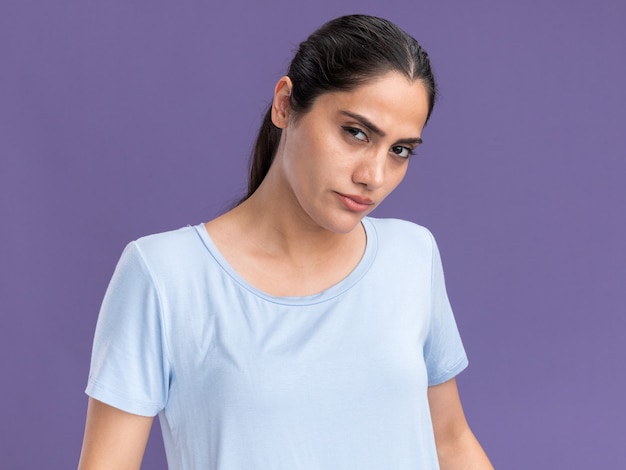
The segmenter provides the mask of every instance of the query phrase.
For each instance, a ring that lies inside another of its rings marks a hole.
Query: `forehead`
[[[390,72],[348,91],[335,91],[321,95],[315,102],[311,111],[329,115],[338,115],[345,111],[365,116],[384,131],[404,130],[404,134],[409,131],[413,134],[421,132],[428,114],[429,102],[427,88],[421,80],[411,80],[397,72]]]

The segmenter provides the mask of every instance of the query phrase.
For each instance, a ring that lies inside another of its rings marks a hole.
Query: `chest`
[[[302,454],[307,461],[322,460],[311,468],[350,468],[349,464],[337,466],[336,462],[353,462],[355,448],[371,468],[385,468],[379,457],[413,452],[424,425],[428,428],[427,377],[423,349],[429,326],[429,282],[419,274],[412,278],[403,277],[403,282],[382,283],[388,272],[371,270],[356,285],[334,296],[310,297],[305,304],[267,299],[252,294],[241,285],[226,278],[212,277],[205,279],[212,287],[210,295],[199,288],[195,294],[164,299],[167,311],[165,328],[172,372],[168,402],[165,411],[167,427],[179,434],[179,441],[193,443],[195,452],[228,456],[238,463],[233,468],[250,468],[249,463],[241,462],[243,447],[258,461],[275,464],[277,455],[296,459],[285,464],[284,468],[297,468]],[[299,452],[287,455],[280,453],[286,446]],[[330,465],[324,458],[331,458],[335,466]]]
[[[173,313],[167,328],[170,338],[173,379],[177,386],[186,389],[185,395],[204,402],[219,396],[219,408],[252,406],[256,409],[309,401],[308,406],[327,408],[327,403],[343,400],[348,404],[353,396],[373,393],[385,395],[387,399],[398,399],[394,395],[406,390],[413,394],[426,377],[423,355],[423,346],[428,326],[428,296],[401,288],[387,291],[385,296],[364,280],[359,288],[321,303],[302,306],[273,304],[254,296],[245,296],[234,286],[227,284],[221,287],[220,295],[199,298],[192,307],[187,300],[183,315]]]

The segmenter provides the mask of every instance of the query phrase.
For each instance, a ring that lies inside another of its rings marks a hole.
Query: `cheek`
[[[342,164],[347,166],[346,155],[330,142],[322,139],[309,138],[302,142],[297,158],[299,159],[298,165],[303,174],[301,176],[309,181],[331,178],[342,172]]]
[[[306,133],[301,132],[297,129],[292,131],[284,148],[283,152],[284,162],[284,169],[289,180],[293,183],[301,183],[306,180],[306,175],[312,163],[311,161],[310,144],[309,139],[307,139]]]
[[[389,192],[392,192],[396,187],[400,185],[406,175],[408,168],[408,161],[397,167],[392,169],[390,173],[391,177],[390,182]]]

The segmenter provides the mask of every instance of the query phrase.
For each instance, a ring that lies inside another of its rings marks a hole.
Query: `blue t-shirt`
[[[401,220],[364,218],[363,222],[367,235],[366,250],[357,267],[341,282],[318,294],[301,297],[275,297],[258,290],[243,279],[219,253],[202,224],[139,239],[126,247],[105,295],[96,330],[87,394],[96,399],[130,413],[148,416],[159,415],[170,469],[236,470],[411,470],[439,468],[427,398],[427,387],[449,380],[467,366],[467,360],[447,297],[439,254],[432,236],[425,228]]]

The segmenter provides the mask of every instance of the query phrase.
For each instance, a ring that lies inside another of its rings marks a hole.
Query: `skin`
[[[219,250],[237,272],[255,287],[275,296],[301,296],[320,292],[345,278],[357,265],[365,250],[366,240],[361,220],[381,203],[400,183],[406,174],[411,154],[419,144],[428,111],[427,92],[421,81],[410,81],[400,73],[390,72],[350,92],[330,92],[319,97],[307,113],[297,116],[288,108],[292,85],[289,77],[282,77],[276,85],[272,107],[272,122],[282,130],[281,141],[270,171],[257,191],[241,205],[206,224],[206,228]],[[90,398],[80,469],[139,469],[153,418],[131,415]],[[492,469],[491,464],[467,424],[460,401],[455,379],[428,389],[428,395],[441,469]]]
[[[153,417],[147,417],[130,414],[90,398],[88,406],[85,431],[78,470],[131,470],[140,469],[141,463],[153,421]]]
[[[317,293],[340,281],[357,265],[365,248],[365,233],[359,221],[380,204],[400,183],[406,174],[411,152],[416,149],[428,111],[426,89],[420,81],[411,82],[398,73],[390,73],[350,92],[331,92],[318,97],[311,109],[304,115],[294,116],[288,106],[292,84],[288,77],[281,78],[276,87],[272,110],[272,120],[282,131],[281,141],[271,168],[258,190],[240,206],[207,224],[207,230],[222,253],[236,271],[253,285],[269,294],[296,296]],[[363,211],[349,210],[342,201],[340,194],[368,198],[372,203]],[[384,135],[372,131],[364,125],[364,120],[376,126]]]
[[[464,414],[455,378],[438,385],[429,387],[428,394],[429,404],[435,437],[439,463],[441,470],[493,470],[493,467],[484,451],[468,425]]]

